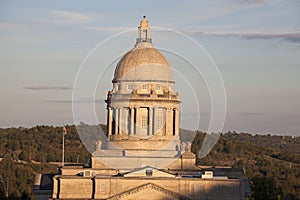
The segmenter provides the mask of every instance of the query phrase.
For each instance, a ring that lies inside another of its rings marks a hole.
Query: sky
[[[122,55],[133,47],[137,36],[137,27],[144,14],[150,22],[153,43],[166,57],[172,66],[177,90],[182,101],[180,127],[188,129],[207,130],[211,116],[212,101],[206,80],[214,77],[205,77],[205,67],[211,68],[216,66],[220,74],[221,80],[224,84],[226,95],[226,115],[223,131],[233,131],[260,134],[300,135],[300,2],[296,0],[196,0],[185,1],[173,0],[144,2],[138,1],[79,1],[73,0],[55,1],[27,1],[1,0],[0,6],[0,127],[29,127],[37,125],[53,125],[74,124],[72,102],[84,110],[92,103],[96,109],[97,120],[87,114],[82,116],[82,121],[89,123],[105,123],[105,99],[108,91],[113,87],[111,83],[115,66]],[[76,83],[87,90],[74,97]],[[77,83],[79,75],[83,78],[84,82]],[[93,83],[93,88],[87,87]]]

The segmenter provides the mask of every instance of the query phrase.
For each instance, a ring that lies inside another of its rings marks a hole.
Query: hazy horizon
[[[171,52],[182,48],[187,55],[196,60],[195,68],[200,71],[202,66],[211,64],[203,52],[196,52],[194,47],[183,38],[178,37],[175,32],[163,30],[162,28],[178,31],[190,37],[204,47],[217,65],[224,82],[227,96],[227,112],[223,132],[232,131],[256,134],[272,134],[300,136],[300,67],[300,2],[293,0],[276,0],[254,1],[245,0],[203,1],[154,1],[144,4],[138,1],[131,1],[127,3],[96,1],[86,3],[78,1],[60,1],[42,2],[32,0],[26,1],[1,1],[0,6],[0,67],[1,71],[0,76],[0,127],[32,127],[36,125],[49,125],[60,126],[74,123],[72,109],[72,93],[76,76],[81,64],[90,51],[98,44],[113,35],[125,31],[129,31],[108,42],[104,52],[100,47],[90,58],[90,64],[105,71],[98,83],[94,97],[82,94],[81,98],[73,99],[73,103],[85,106],[95,102],[99,123],[106,123],[104,98],[112,86],[113,72],[119,57],[134,46],[137,33],[136,29],[143,15],[146,15],[151,27],[153,43],[167,58],[172,65],[177,90],[182,101],[181,110],[181,128],[192,130],[199,129],[205,131],[209,123],[211,106],[209,93],[202,78],[194,80],[189,63]],[[109,64],[104,62],[103,56],[110,56],[116,60]],[[86,124],[98,124],[88,116],[83,116]],[[196,95],[187,90],[189,82],[194,84]],[[200,113],[200,125],[194,121]],[[200,109],[195,109],[198,104]]]

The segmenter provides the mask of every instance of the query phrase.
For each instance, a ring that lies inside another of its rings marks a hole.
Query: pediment
[[[175,200],[179,199],[188,200],[189,198],[163,188],[155,184],[151,183],[146,183],[148,184],[145,184],[129,190],[116,195],[108,199],[111,200],[119,199],[126,200],[138,200],[142,199],[153,200],[162,200],[166,199],[171,200]]]
[[[132,170],[123,174],[124,177],[165,177],[174,178],[177,176],[166,171],[155,168],[148,166],[137,169],[133,170]]]

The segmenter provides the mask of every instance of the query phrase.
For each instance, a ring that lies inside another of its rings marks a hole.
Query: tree
[[[259,177],[255,177],[251,179],[252,198],[256,200],[277,200],[282,194],[281,188],[277,187],[274,179],[273,178]]]
[[[4,190],[5,197],[8,197],[10,194],[10,187],[12,180],[14,176],[13,177],[12,170],[16,169],[15,168],[15,166],[13,162],[10,158],[4,158],[0,163],[0,187],[1,185],[3,192]]]

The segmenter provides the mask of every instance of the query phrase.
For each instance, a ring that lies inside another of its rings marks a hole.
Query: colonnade
[[[160,133],[163,135],[178,135],[179,131],[179,110],[175,108],[151,107],[123,107],[115,108],[107,107],[107,132],[108,136],[113,135],[119,135],[123,134],[134,135],[144,135],[151,136]]]

